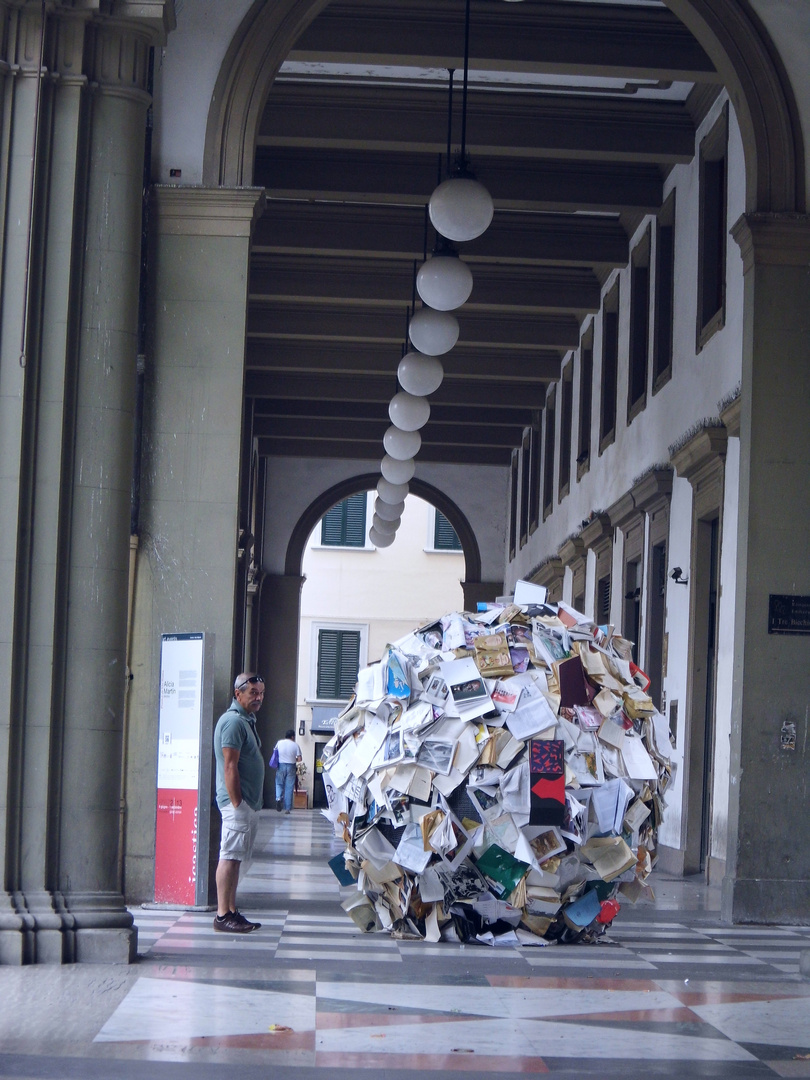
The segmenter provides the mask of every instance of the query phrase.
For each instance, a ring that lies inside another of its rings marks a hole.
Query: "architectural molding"
[[[720,414],[720,418],[726,428],[729,437],[739,437],[741,426],[741,410],[742,398],[738,395]]]
[[[671,468],[664,468],[651,471],[635,483],[631,492],[636,507],[641,511],[648,513],[653,509],[657,509],[661,503],[670,499],[672,490],[673,472]]]
[[[581,536],[574,536],[565,541],[558,550],[558,555],[564,567],[569,567],[583,556],[586,550],[584,541]]]
[[[756,265],[781,266],[807,266],[810,261],[810,215],[798,213],[750,213],[740,217],[731,229],[731,235],[740,247],[745,274]]]
[[[684,478],[694,485],[701,479],[706,467],[711,467],[718,461],[724,461],[729,433],[724,426],[704,428],[671,456],[672,463],[677,475]]]
[[[157,212],[157,231],[165,235],[188,235],[250,237],[255,223],[263,211],[265,199],[264,188],[219,188],[155,185],[152,189],[152,200]]]
[[[627,492],[606,511],[612,526],[626,531],[639,520],[641,513],[635,503],[632,492]]]
[[[613,529],[610,517],[607,513],[600,513],[595,515],[589,523],[582,530],[581,536],[586,548],[595,550],[612,541]]]
[[[531,583],[542,585],[548,588],[558,581],[561,577],[564,570],[564,566],[562,560],[556,556],[552,556],[547,560],[535,571],[530,576]]]

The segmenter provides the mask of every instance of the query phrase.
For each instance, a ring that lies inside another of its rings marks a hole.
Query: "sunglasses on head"
[[[264,685],[264,681],[263,677],[259,675],[249,677],[235,687],[236,691],[240,691],[250,684],[260,684]]]

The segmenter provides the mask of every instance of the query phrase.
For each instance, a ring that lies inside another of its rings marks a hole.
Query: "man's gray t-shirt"
[[[240,751],[237,765],[243,798],[254,811],[261,809],[263,802],[264,764],[260,741],[255,726],[255,717],[242,708],[234,699],[230,709],[219,718],[214,733],[214,748],[216,763],[216,794],[217,804],[220,808],[230,804],[230,799],[225,782],[223,746]]]

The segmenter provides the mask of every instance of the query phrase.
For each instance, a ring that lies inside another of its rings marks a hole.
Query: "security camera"
[[[687,585],[689,580],[682,577],[682,568],[678,566],[673,568],[670,573],[670,577],[675,583]]]

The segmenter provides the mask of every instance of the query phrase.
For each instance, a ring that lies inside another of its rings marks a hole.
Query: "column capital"
[[[102,19],[126,22],[148,33],[152,39],[150,44],[164,44],[167,36],[176,26],[175,0],[82,0],[78,3],[74,0],[52,0],[51,6],[54,11],[76,14],[77,10]]]
[[[756,265],[783,266],[806,266],[810,261],[810,215],[790,212],[780,213],[757,212],[742,215],[733,226],[730,231],[740,248],[745,274]]]
[[[263,188],[233,188],[156,185],[152,189],[152,201],[157,213],[157,231],[165,235],[192,235],[250,237],[255,223],[264,211],[265,193]]]

